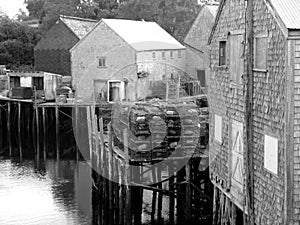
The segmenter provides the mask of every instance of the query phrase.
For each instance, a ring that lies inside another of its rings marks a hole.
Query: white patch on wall
[[[264,142],[264,168],[273,173],[277,175],[278,173],[278,139],[270,136],[269,135],[265,135]]]
[[[214,133],[214,139],[219,142],[222,143],[222,117],[218,115],[215,115]]]
[[[21,77],[20,80],[20,86],[23,87],[32,87],[32,77]]]

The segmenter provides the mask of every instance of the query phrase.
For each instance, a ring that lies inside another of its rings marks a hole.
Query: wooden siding
[[[265,4],[264,0],[254,1],[254,34],[259,35],[267,31],[268,36],[267,55],[267,71],[254,71],[254,157],[254,195],[255,223],[267,225],[270,224],[283,224],[284,219],[285,183],[285,139],[286,130],[285,111],[287,106],[286,91],[286,83],[287,75],[286,70],[287,42],[280,28]],[[211,42],[211,75],[209,92],[210,108],[211,114],[210,137],[214,138],[213,114],[223,115],[223,144],[215,143],[212,138],[210,141],[210,166],[211,176],[214,182],[224,180],[228,183],[223,186],[223,192],[228,193],[230,180],[229,168],[230,158],[230,144],[232,141],[230,137],[230,128],[233,120],[245,124],[244,118],[245,112],[245,102],[244,93],[246,93],[245,85],[237,85],[230,81],[230,67],[228,57],[225,66],[219,66],[219,41],[230,41],[230,32],[236,33],[245,29],[245,1],[241,0],[226,0]],[[268,134],[278,138],[279,153],[278,170],[277,176],[267,171],[264,167],[264,134]],[[227,43],[227,56],[229,49]],[[245,49],[245,56],[247,53],[247,49]],[[245,127],[243,132],[246,133]],[[245,163],[245,167],[249,166]]]

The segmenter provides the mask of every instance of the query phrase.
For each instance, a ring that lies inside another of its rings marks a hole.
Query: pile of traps
[[[129,156],[133,160],[149,161],[150,160],[159,160],[170,156],[175,157],[190,157],[201,148],[206,148],[206,136],[208,136],[208,112],[207,108],[200,108],[198,104],[190,102],[174,104],[156,101],[157,102],[147,102],[130,104],[128,103],[122,103],[115,109],[112,123],[114,134],[114,145],[119,147],[120,149],[124,149],[124,143],[128,143]],[[125,128],[128,135],[124,135]],[[127,137],[127,141],[123,139]]]

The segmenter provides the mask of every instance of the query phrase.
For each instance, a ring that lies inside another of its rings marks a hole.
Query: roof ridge
[[[58,17],[63,18],[70,19],[82,21],[91,22],[95,22],[95,23],[99,21],[91,19],[86,18],[78,17],[71,16],[61,15]]]

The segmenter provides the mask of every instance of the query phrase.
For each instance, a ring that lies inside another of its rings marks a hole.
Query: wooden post
[[[92,162],[92,153],[93,149],[92,140],[92,132],[91,117],[91,109],[88,105],[86,108],[87,120],[88,134],[89,150],[90,161]]]
[[[112,127],[110,122],[108,125],[108,183],[109,193],[108,191],[109,197],[109,216],[110,214],[109,220],[109,224],[114,224],[113,217],[113,182],[112,184],[113,176],[112,162],[113,156],[113,150],[112,137],[113,133],[112,132]]]
[[[192,208],[191,200],[192,196],[190,195],[192,195],[191,191],[190,174],[190,162],[188,162],[185,167],[186,171],[186,197],[185,195],[186,199],[186,221],[189,222],[191,221],[191,206]]]
[[[11,120],[11,102],[8,101],[8,110],[7,114],[8,112],[7,117],[7,127],[8,143],[9,153],[9,157],[13,156],[12,155],[11,134],[11,128],[10,124]]]
[[[37,160],[41,159],[40,158],[40,140],[39,125],[39,111],[37,106],[35,106],[36,116],[36,138],[37,154]]]
[[[155,222],[156,205],[157,192],[155,191],[153,191],[152,198],[152,203],[151,218],[151,224],[154,224]],[[155,184],[157,182],[156,171],[156,167],[154,166],[152,166],[152,175],[153,183]]]
[[[22,103],[18,102],[18,137],[19,141],[18,139],[19,143],[19,156],[21,161],[23,157],[22,150],[22,143],[21,128],[21,123],[22,119],[21,118],[21,104]]]
[[[163,196],[161,191],[158,194],[158,205],[157,209],[158,217],[158,223],[161,224],[162,222],[162,212]],[[162,170],[161,172],[162,168],[161,167],[157,167],[157,171],[158,183],[159,181],[158,186],[158,188],[161,190],[162,188],[162,182],[161,184],[162,178]]]
[[[42,111],[43,125],[43,157],[45,161],[47,157],[47,133],[46,124],[47,126],[46,121],[46,116],[45,107],[42,107]]]
[[[254,225],[254,184],[253,149],[253,102],[254,80],[253,73],[254,51],[254,42],[253,19],[253,0],[248,0],[247,3],[246,22],[247,26],[246,33],[248,47],[247,45],[248,52],[247,57],[247,78],[246,82],[247,86],[246,95],[246,137],[247,149],[246,166],[247,164],[246,173],[246,187],[247,193],[246,204],[248,208],[249,222],[250,225]]]
[[[175,207],[175,200],[173,196],[172,195],[168,198],[170,198],[169,203],[169,221],[171,225],[174,224],[175,212],[174,214]],[[168,168],[169,170],[169,178],[170,176],[169,183],[169,188],[170,192],[174,192],[174,161],[170,161],[169,164]]]
[[[75,141],[76,147],[75,145],[76,156],[76,160],[78,163],[80,155],[79,156],[78,140],[76,139],[79,139],[79,135],[78,128],[79,130],[78,121],[79,117],[78,119],[79,111],[78,106],[79,105],[75,104],[75,129],[74,127],[75,131]]]
[[[166,78],[166,101],[170,100],[169,99],[169,80],[170,79]]]
[[[126,220],[126,225],[131,225],[132,223],[131,204],[131,193],[129,183],[130,179],[129,162],[129,158],[128,139],[128,132],[126,128],[124,131],[124,151],[126,156],[125,167],[125,179],[126,197],[126,216],[125,214]]]
[[[214,187],[214,191],[213,202],[213,221],[212,225],[218,225],[218,217],[219,217],[218,213],[219,197],[218,199],[219,193],[218,189],[215,185]]]
[[[55,107],[55,114],[56,128],[55,126],[56,130],[56,158],[58,162],[60,159],[60,145],[59,130],[59,109],[57,105]]]

